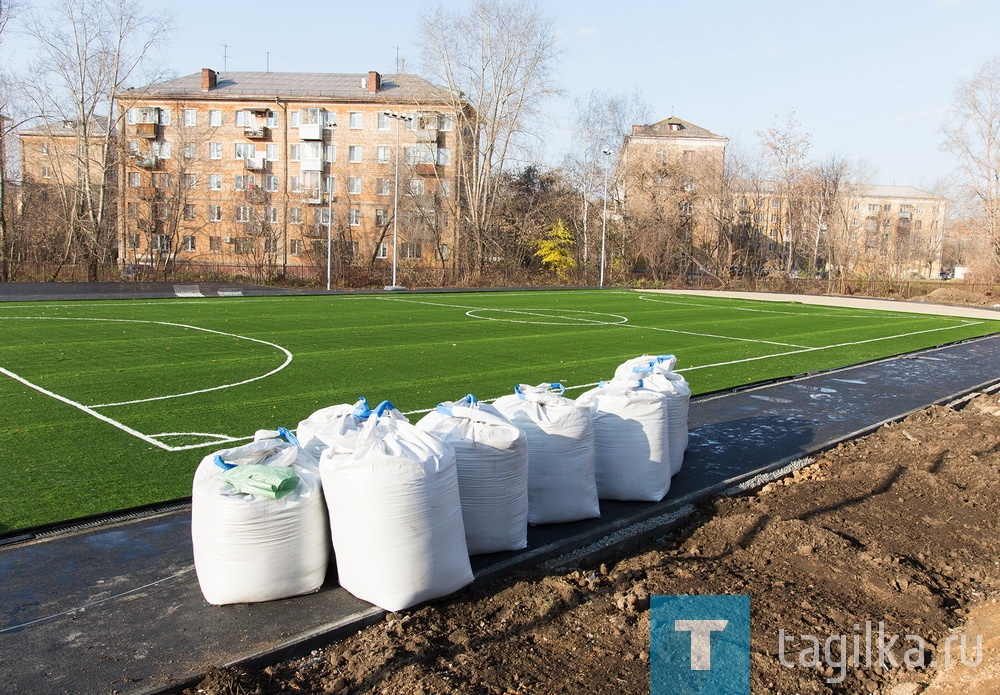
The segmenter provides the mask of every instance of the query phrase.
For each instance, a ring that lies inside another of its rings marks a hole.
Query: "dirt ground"
[[[979,395],[959,410],[936,406],[816,457],[814,462],[752,494],[714,499],[703,504],[679,532],[652,540],[623,556],[610,556],[594,566],[547,570],[540,568],[490,583],[477,583],[460,594],[411,611],[389,615],[385,621],[308,656],[253,672],[241,669],[214,671],[187,693],[423,693],[647,693],[649,689],[649,598],[651,594],[746,594],[751,597],[752,693],[858,693],[983,695],[1000,692],[1000,501],[1000,404],[995,396]],[[859,667],[813,666],[802,635],[814,635],[821,641],[845,634],[848,647],[857,634],[864,651],[866,620],[899,637],[891,657],[875,655],[868,666],[862,652]],[[959,637],[965,629],[968,662],[976,661],[976,634],[982,634],[985,650],[981,664],[943,669],[918,664],[944,661],[944,644],[950,644],[952,664],[959,662]],[[782,628],[787,639],[783,664],[779,656],[779,632]]]

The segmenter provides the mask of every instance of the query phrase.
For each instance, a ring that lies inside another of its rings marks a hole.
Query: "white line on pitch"
[[[80,410],[127,433],[159,448],[170,451],[171,447],[165,445],[151,437],[129,427],[98,412],[89,407],[47,390],[4,368],[0,367],[0,372],[34,390]]]
[[[866,318],[881,319],[885,318],[900,319],[909,319],[911,316],[901,315],[884,316],[876,314],[814,313],[804,312],[772,310],[734,306],[723,306],[686,301],[669,301],[640,295],[638,298],[643,301],[671,305],[690,306],[738,311],[808,317],[860,318]],[[889,313],[883,309],[882,313]]]
[[[589,319],[572,316],[563,316],[534,313],[526,310],[504,309],[485,307],[472,307],[466,306],[397,298],[379,298],[388,301],[406,302],[479,311],[493,311],[501,313],[509,313],[538,316],[545,318],[563,318],[569,321],[578,321],[588,325],[597,325],[623,327],[664,332],[734,341],[775,345],[783,347],[805,348],[806,346],[781,342],[730,336],[656,327],[641,326],[629,323],[619,323]],[[551,310],[555,313],[559,310]]]
[[[0,315],[0,319],[19,320],[83,321],[109,322],[120,323],[140,323],[183,328],[254,342],[272,347],[284,353],[286,357],[283,363],[274,369],[264,374],[241,381],[193,391],[119,402],[96,404],[91,404],[89,408],[102,408],[136,404],[182,397],[215,391],[247,384],[266,378],[284,369],[293,359],[292,353],[284,347],[271,342],[240,335],[181,323],[132,319],[80,317],[51,317],[29,316],[7,317]]]

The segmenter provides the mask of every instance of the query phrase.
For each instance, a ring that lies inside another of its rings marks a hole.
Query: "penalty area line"
[[[0,373],[9,377],[36,391],[75,408],[97,419],[113,426],[139,439],[164,450],[170,451],[174,449],[164,444],[155,439],[102,414],[89,407],[43,388],[16,374],[0,366]]]

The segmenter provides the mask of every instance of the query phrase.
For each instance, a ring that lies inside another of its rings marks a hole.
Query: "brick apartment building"
[[[118,104],[125,113],[121,180],[120,255],[126,264],[238,272],[261,278],[288,273],[324,275],[329,261],[334,279],[357,267],[387,265],[393,263],[393,235],[396,231],[398,263],[451,267],[458,241],[457,218],[460,114],[453,113],[451,94],[414,75],[237,72],[221,74],[206,67],[199,73],[159,83],[125,95]]]

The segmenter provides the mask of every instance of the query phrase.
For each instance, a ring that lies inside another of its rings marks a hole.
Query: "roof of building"
[[[728,140],[728,138],[714,133],[704,128],[676,117],[671,117],[649,125],[632,125],[632,136],[683,138],[715,139]]]
[[[448,99],[448,91],[412,74],[382,75],[379,90],[369,93],[366,83],[368,73],[349,74],[282,72],[235,72],[217,73],[217,81],[214,87],[206,91],[202,89],[202,73],[200,72],[147,86],[141,93],[143,99],[159,97],[181,97],[215,99],[244,99],[258,97],[270,100],[276,98],[326,100],[380,103],[392,102],[409,103],[428,101],[440,103]]]
[[[19,135],[51,137],[75,137],[80,134],[79,120],[74,121],[60,120],[59,121],[43,122],[30,128],[18,130]],[[92,116],[91,121],[92,126],[102,133],[107,126],[109,120],[104,116]]]
[[[945,196],[939,195],[910,186],[898,185],[862,185],[857,188],[861,197],[884,198],[906,198],[936,200],[946,200]]]

